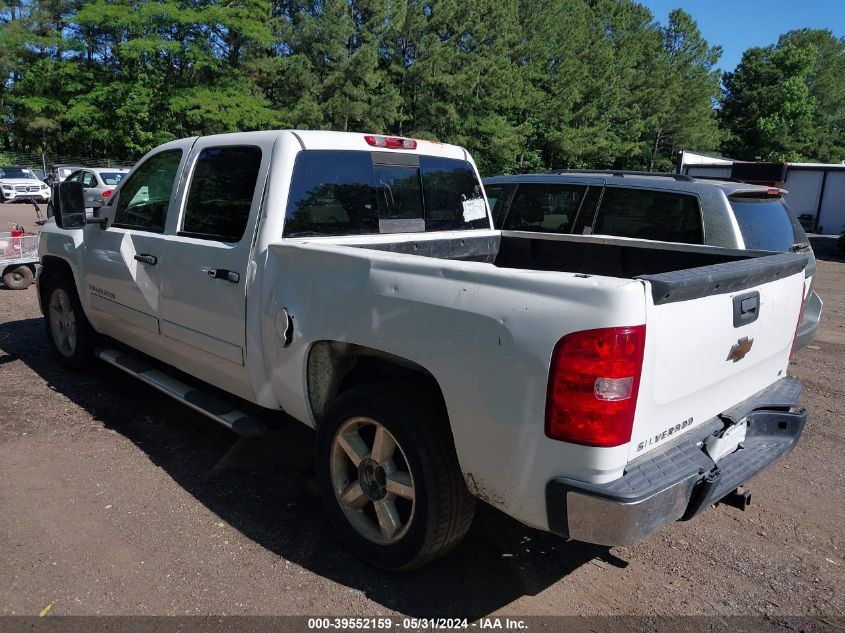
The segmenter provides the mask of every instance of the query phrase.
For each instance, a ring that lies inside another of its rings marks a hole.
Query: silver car
[[[72,173],[67,177],[66,181],[82,183],[86,208],[98,208],[107,204],[109,197],[121,180],[130,170],[126,168],[82,168]]]

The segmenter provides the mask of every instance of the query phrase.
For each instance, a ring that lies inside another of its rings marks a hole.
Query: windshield
[[[0,168],[0,177],[11,179],[36,179],[34,175],[30,170],[22,168],[7,167],[5,168]]]
[[[731,204],[747,249],[764,250],[783,252],[789,250],[797,240],[788,209],[781,198],[754,198],[737,197],[729,199]]]
[[[126,174],[122,172],[100,172],[99,175],[105,185],[109,185],[111,186],[119,184],[119,183]]]

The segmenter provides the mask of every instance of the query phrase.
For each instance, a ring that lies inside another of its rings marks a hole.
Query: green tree
[[[524,151],[531,128],[522,115],[523,86],[518,56],[521,42],[518,13],[515,3],[487,0],[469,3],[458,0],[441,0],[421,5],[424,21],[417,22],[417,39],[411,45],[414,58],[401,60],[408,65],[405,69],[402,112],[404,116],[403,130],[412,135],[462,144],[472,151],[483,173],[499,173],[515,170]]]
[[[645,126],[644,137],[646,154],[644,160],[646,169],[666,170],[671,168],[676,150],[691,147],[703,152],[718,148],[721,135],[713,105],[720,95],[720,74],[715,66],[721,54],[721,48],[710,46],[702,37],[693,18],[681,9],[670,12],[668,25],[659,28],[662,43],[651,60],[644,89],[635,93],[643,97],[642,118]]]
[[[343,130],[386,132],[399,120],[400,95],[396,85],[390,81],[384,49],[386,37],[392,23],[393,3],[382,0],[326,0],[281,6],[274,24],[278,40],[282,44],[261,76],[260,82],[271,97],[273,104],[293,126]]]
[[[37,149],[96,157],[137,157],[158,143],[180,136],[272,127],[279,123],[277,113],[250,75],[250,68],[274,42],[268,24],[271,8],[269,0],[194,3],[187,0],[78,0],[78,4],[51,0],[34,0],[30,11],[19,19],[17,50],[21,60],[7,98],[7,112],[15,133],[14,144],[21,149]],[[5,41],[9,29],[0,28],[0,41]]]
[[[677,147],[711,148],[719,141],[712,105],[718,87],[714,67],[719,51],[703,40],[693,20],[680,10],[672,13],[666,26],[657,23],[647,8],[631,0],[363,0],[0,0],[0,91],[0,123],[7,131],[2,140],[9,149],[133,159],[160,142],[189,135],[277,127],[296,127],[394,133],[463,144],[471,150],[484,174],[543,170],[548,167],[667,167]],[[825,83],[828,103],[838,103],[827,70],[818,72],[813,85]],[[816,116],[815,128],[833,125]]]
[[[808,76],[815,62],[817,52],[814,46],[798,47],[789,43],[779,47],[755,48],[748,49],[734,72],[725,74],[723,81],[725,89],[722,101],[721,118],[730,135],[725,144],[726,151],[735,157],[743,159],[787,160],[794,161],[811,158],[812,151],[816,102],[807,83]]]
[[[804,29],[788,32],[780,37],[777,46],[781,48],[791,44],[800,48],[814,48],[816,53],[814,62],[805,79],[815,103],[811,148],[808,152],[814,159],[826,162],[840,162],[845,159],[845,38],[836,38],[829,30]]]
[[[561,167],[587,167],[602,163],[609,164],[609,158],[622,152],[624,143],[614,124],[614,119],[620,116],[622,83],[613,65],[617,52],[609,36],[618,17],[615,6],[606,2],[595,8],[582,1],[556,0],[548,3],[540,0],[525,0],[521,14],[525,43],[524,109],[526,119],[532,123],[532,150],[528,164],[519,167],[536,168],[537,163]]]
[[[50,148],[54,137],[61,131],[57,119],[66,108],[66,101],[62,99],[62,87],[58,86],[54,89],[44,89],[48,82],[62,79],[61,53],[69,44],[63,37],[66,18],[74,12],[74,4],[34,0],[11,0],[7,5],[0,5],[0,70],[6,80],[0,88],[0,100],[9,130],[7,141],[17,149],[40,151]]]

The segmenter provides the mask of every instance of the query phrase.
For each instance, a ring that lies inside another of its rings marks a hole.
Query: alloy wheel
[[[408,531],[414,518],[416,495],[413,476],[405,454],[396,439],[384,425],[368,417],[353,417],[343,423],[333,438],[330,463],[332,482],[338,503],[346,518],[356,531],[365,538],[380,545],[388,545],[398,542]]]
[[[76,316],[70,298],[65,290],[61,288],[56,288],[51,295],[49,305],[50,325],[54,342],[60,353],[66,357],[72,357],[76,350],[77,339]]]

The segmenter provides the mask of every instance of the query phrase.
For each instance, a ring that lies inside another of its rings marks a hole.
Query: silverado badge
[[[753,344],[754,340],[744,336],[743,338],[739,339],[736,344],[732,346],[726,359],[734,362],[735,363],[744,358],[750,350]]]

